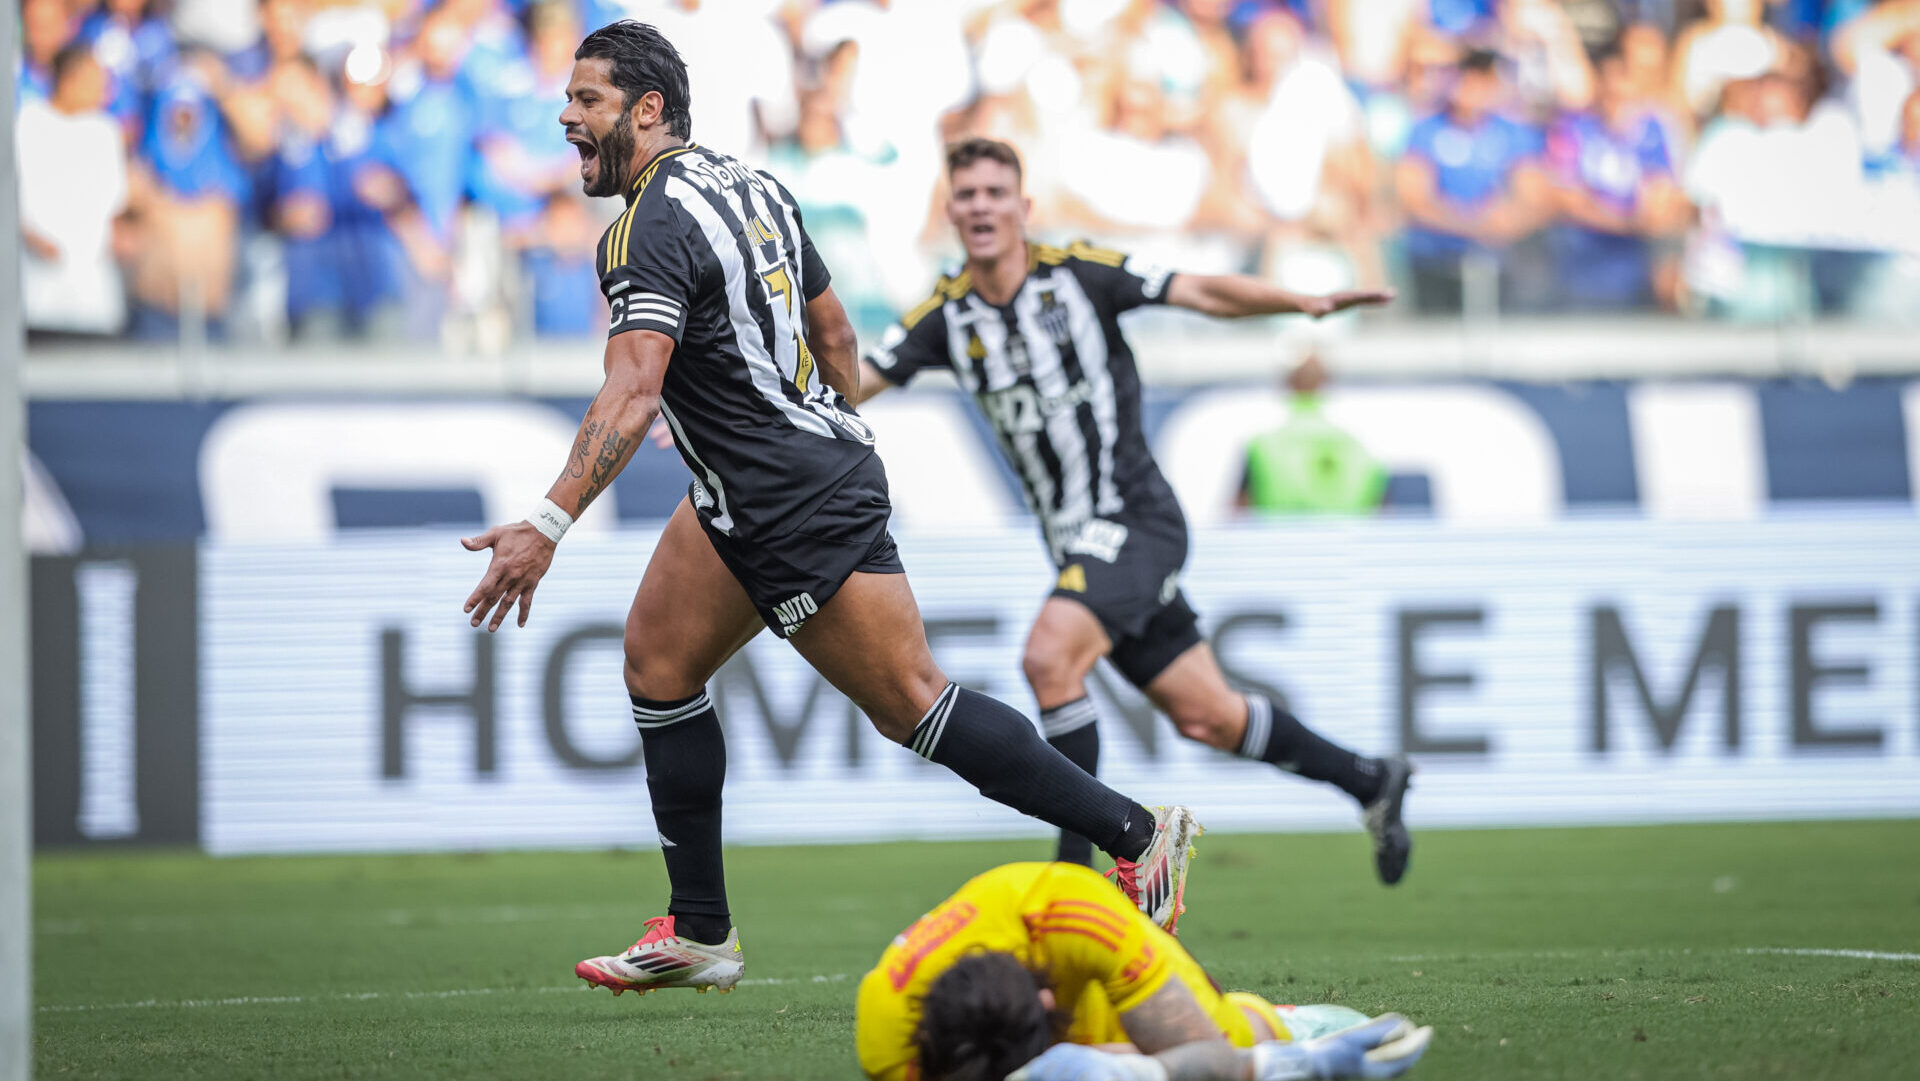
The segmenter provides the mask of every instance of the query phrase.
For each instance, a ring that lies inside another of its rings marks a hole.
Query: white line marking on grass
[[[1649,955],[1709,955],[1719,951],[1685,947],[1663,948],[1628,947],[1606,947],[1592,950],[1508,951],[1486,951],[1469,954],[1451,953],[1390,955],[1384,959],[1390,963],[1438,963],[1454,961],[1483,961],[1493,959],[1564,960]],[[1920,954],[1856,949],[1765,947],[1761,948],[1734,948],[1725,952],[1741,954],[1847,958],[1904,962],[1920,962]]]
[[[600,920],[630,912],[630,905],[609,903],[597,905],[511,905],[388,909],[362,913],[303,912],[295,915],[311,923],[350,927],[377,927],[452,926],[523,923],[586,922]],[[235,913],[211,912],[162,916],[135,916],[111,920],[49,919],[36,922],[34,933],[51,936],[78,936],[96,933],[131,934],[180,932],[210,925],[227,925],[239,920],[251,923],[282,922],[289,917],[283,913]]]
[[[1833,957],[1906,962],[1920,962],[1920,953],[1905,953],[1850,949],[1808,948],[1785,948],[1771,947],[1746,949],[1740,952],[1748,954]]]
[[[383,999],[443,999],[497,995],[567,993],[597,990],[589,984],[516,988],[477,988],[430,991],[384,992],[373,991],[314,995],[246,996],[212,999],[159,1000],[153,999],[115,1003],[87,1004],[49,1004],[36,1007],[39,1013],[61,1013],[145,1009],[186,1009],[367,1001]],[[739,986],[770,986],[837,983],[850,978],[845,972],[801,977],[778,977],[741,980]]]

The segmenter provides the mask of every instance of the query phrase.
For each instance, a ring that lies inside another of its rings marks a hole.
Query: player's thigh
[[[861,708],[885,736],[903,744],[911,738],[913,728],[949,683],[932,658],[918,607],[904,573],[855,572],[789,642],[823,677]]]
[[[1111,650],[1112,642],[1099,620],[1087,606],[1070,598],[1052,595],[1045,603],[1030,630],[1022,658],[1023,673],[1034,691],[1042,709],[1051,709],[1083,697],[1084,680],[1099,659]]]
[[[746,593],[711,546],[690,503],[683,499],[670,519],[653,554],[630,609],[625,630],[625,675],[629,693],[668,702],[697,693],[720,666],[764,626]]]
[[[1143,688],[1150,701],[1173,721],[1183,735],[1217,746],[1236,746],[1245,726],[1245,706],[1242,698],[1228,683],[1209,644],[1202,640],[1182,652]]]

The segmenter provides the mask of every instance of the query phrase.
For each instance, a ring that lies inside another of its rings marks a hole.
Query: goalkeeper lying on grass
[[[1398,1077],[1420,1058],[1432,1035],[1394,1014],[1372,1019],[1340,1006],[1277,1007],[1249,993],[1222,993],[1178,941],[1151,923],[1107,881],[1084,866],[1019,862],[977,876],[894,939],[859,989],[856,1040],[861,1066],[876,1081],[1274,1081]]]

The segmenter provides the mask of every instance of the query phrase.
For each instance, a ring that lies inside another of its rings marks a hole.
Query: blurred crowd
[[[695,140],[774,170],[791,188],[857,322],[872,329],[921,296],[953,245],[940,212],[943,144],[969,133],[1009,139],[1025,153],[1038,233],[1092,237],[1184,269],[1257,272],[1300,291],[1397,284],[1416,313],[1664,310],[1732,320],[1828,315],[1911,319],[1920,309],[1920,0],[1003,0],[21,0],[17,133],[27,323],[36,334],[277,342],[391,337],[494,350],[517,335],[590,335],[601,325],[592,243],[616,207],[579,196],[578,159],[557,123],[575,47],[585,31],[624,16],[659,24],[690,66]]]

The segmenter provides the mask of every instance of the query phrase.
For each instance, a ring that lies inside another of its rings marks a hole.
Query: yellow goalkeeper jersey
[[[926,991],[954,962],[975,951],[1011,953],[1030,969],[1047,971],[1058,1005],[1073,1009],[1068,1041],[1091,1045],[1128,1042],[1119,1017],[1173,980],[1181,980],[1235,1046],[1247,1047],[1260,1039],[1288,1039],[1287,1029],[1272,1005],[1250,994],[1224,994],[1177,940],[1152,923],[1106,879],[1084,866],[1057,863],[1015,863],[980,874],[893,939],[875,968],[862,979],[857,1000],[856,1046],[862,1069],[877,1081],[917,1081],[917,1053],[913,1041]]]

